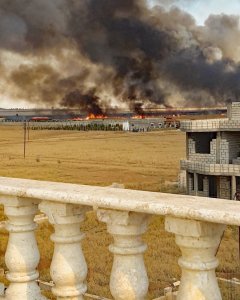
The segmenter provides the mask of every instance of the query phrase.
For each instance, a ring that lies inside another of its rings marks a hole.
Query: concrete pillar
[[[194,193],[197,197],[198,193],[198,174],[196,173],[194,173]]]
[[[221,138],[221,134],[222,136],[221,132],[217,132],[216,145],[216,163],[219,164],[220,164],[220,154]]]
[[[147,229],[148,219],[149,219],[148,215],[139,213],[107,210],[99,209],[97,213],[99,220],[107,223],[108,232],[114,237],[114,244],[109,247],[110,251],[114,254],[114,259],[110,281],[110,290],[115,300],[145,300],[147,295],[149,282],[144,262],[143,255],[147,247],[143,242],[141,236]]]
[[[186,188],[187,194],[191,195],[190,194],[190,182],[189,184],[190,178],[189,173],[190,172],[186,171]]]
[[[231,179],[231,199],[234,200],[237,189],[236,184],[236,176],[232,176]]]
[[[87,208],[70,204],[53,203],[45,201],[41,203],[40,206],[41,211],[45,213],[49,218],[49,222],[54,225],[55,233],[50,237],[54,243],[54,252],[50,270],[51,276],[55,285],[52,289],[52,293],[56,296],[58,300],[83,300],[83,294],[88,290],[85,281],[87,274],[87,267],[80,243],[84,236],[80,231],[80,223],[85,219],[85,213]]]
[[[182,256],[179,260],[179,264],[182,270],[181,284],[177,298],[179,300],[222,300],[216,277],[215,270],[218,265],[218,259],[215,257],[224,231],[226,226],[221,224],[216,224],[190,220],[181,219],[172,217],[166,217],[165,224],[165,229],[169,232],[176,234],[176,243],[181,248]]]
[[[204,195],[205,197],[209,197],[209,180],[207,176],[205,176],[203,180],[203,189]]]
[[[225,199],[231,200],[230,199],[232,198],[231,183],[232,177],[228,176],[230,177],[225,176],[221,176],[220,179],[220,198]]]
[[[186,159],[189,160],[189,134],[190,133],[186,132]]]
[[[42,300],[47,298],[42,296],[36,281],[39,277],[39,273],[36,269],[38,265],[40,257],[34,231],[37,226],[33,219],[38,210],[38,203],[34,200],[9,196],[3,201],[5,213],[8,218],[6,228],[9,232],[9,238],[5,257],[5,261],[9,271],[7,274],[7,279],[11,282],[6,292],[6,299],[9,300],[17,300],[15,299],[27,300],[31,299]]]

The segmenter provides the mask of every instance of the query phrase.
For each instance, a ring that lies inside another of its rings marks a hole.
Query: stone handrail
[[[8,269],[7,278],[11,282],[5,293],[0,298],[8,300],[41,300],[46,299],[41,293],[36,281],[39,276],[37,269],[39,254],[34,232],[36,225],[34,218],[39,209],[46,214],[50,223],[54,226],[55,232],[50,239],[54,242],[54,252],[50,269],[50,273],[54,284],[52,291],[58,300],[82,300],[87,290],[86,278],[87,274],[87,266],[81,246],[83,235],[80,231],[80,224],[84,219],[86,212],[92,209],[96,210],[98,219],[106,223],[109,234],[113,235],[114,241],[109,250],[114,254],[114,259],[110,282],[110,288],[113,298],[119,300],[141,300],[146,299],[148,288],[148,278],[143,257],[146,247],[141,238],[142,234],[146,232],[150,215],[165,215],[165,228],[176,235],[176,242],[182,252],[182,256],[179,260],[179,264],[182,270],[181,284],[177,300],[220,300],[221,296],[217,282],[215,272],[218,262],[215,256],[221,240],[226,224],[240,226],[240,203],[232,201],[148,192],[119,189],[108,187],[97,187],[19,179],[0,178],[0,201],[4,206],[4,210],[8,220],[6,227],[10,235],[5,260]]]

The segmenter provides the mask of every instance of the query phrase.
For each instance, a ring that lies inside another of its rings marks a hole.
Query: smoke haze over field
[[[150,8],[145,0],[41,0],[2,0],[0,4],[0,89],[4,95],[14,99],[25,99],[30,103],[52,106],[78,107],[89,112],[102,113],[111,107],[124,105],[132,109],[140,110],[139,101],[143,102],[145,107],[157,105],[169,106],[180,105],[198,106],[223,104],[228,97],[240,101],[240,37],[239,16],[229,15],[210,15],[203,26],[197,25],[195,19],[189,14],[176,7],[165,6],[175,1],[156,1],[158,5]]]

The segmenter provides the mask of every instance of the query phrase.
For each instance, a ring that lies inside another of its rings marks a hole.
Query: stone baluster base
[[[143,254],[147,247],[143,242],[141,236],[147,229],[148,219],[148,215],[131,212],[126,212],[98,209],[97,214],[99,220],[107,223],[108,232],[114,237],[114,244],[109,247],[110,251],[114,254],[114,259],[110,281],[110,290],[115,300],[141,300],[145,299],[148,291],[148,278],[143,258]]]
[[[58,300],[83,300],[83,295],[87,290],[87,286],[85,281],[87,274],[87,267],[81,246],[81,241],[84,236],[80,231],[80,223],[85,219],[85,213],[88,208],[69,204],[64,204],[48,202],[42,202],[40,208],[49,218],[49,222],[54,225],[55,231],[51,238],[54,243],[54,252],[50,270],[51,276],[55,284],[55,285],[52,289],[53,294],[57,297]]]
[[[7,274],[7,279],[11,282],[6,292],[6,300],[13,300],[20,299],[23,300],[42,300],[46,298],[41,295],[40,290],[36,282],[39,277],[39,274],[36,268],[39,262],[40,257],[34,232],[37,226],[34,221],[34,217],[38,209],[38,204],[35,200],[13,197],[7,197],[0,203],[3,203],[5,212],[8,218],[6,228],[9,232],[9,238],[5,257],[5,261],[9,271]]]
[[[222,300],[216,277],[215,270],[218,265],[218,261],[216,257],[216,253],[226,226],[225,225],[202,222],[198,221],[181,219],[172,217],[166,217],[165,227],[167,231],[176,234],[176,243],[181,248],[182,256],[179,260],[179,264],[182,270],[182,275],[180,289],[176,300]]]

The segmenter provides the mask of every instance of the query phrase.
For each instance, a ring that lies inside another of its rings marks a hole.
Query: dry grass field
[[[115,182],[124,184],[128,188],[155,191],[166,191],[177,192],[177,190],[171,183],[177,180],[179,165],[179,160],[185,156],[185,139],[184,134],[178,131],[163,131],[148,133],[95,132],[57,131],[30,131],[30,140],[27,145],[27,155],[24,161],[23,156],[23,130],[19,127],[8,127],[0,126],[0,176],[16,177],[106,186]],[[180,278],[180,271],[176,262],[181,253],[174,243],[174,237],[164,231],[164,220],[160,217],[153,217],[144,238],[148,245],[148,249],[145,255],[146,264],[148,271],[150,283],[149,292],[149,299],[156,298],[162,294],[162,289]],[[108,246],[112,238],[107,234],[105,225],[97,221],[94,213],[88,213],[86,220],[82,225],[82,230],[86,233],[86,237],[82,244],[88,265],[88,289],[90,293],[111,298],[108,286],[113,255],[109,255]],[[237,229],[230,227],[226,230],[218,255],[221,262],[218,271],[223,276],[229,272],[234,272],[238,266],[238,252]],[[53,228],[47,223],[40,225],[37,231],[37,238],[41,254],[41,259],[39,267],[41,279],[50,281],[49,272],[49,266],[51,261],[53,246],[49,238]],[[5,231],[1,231],[0,258],[0,267],[6,268],[4,264],[4,255],[8,236]],[[225,286],[225,300],[228,292]]]
[[[0,126],[0,160],[1,176],[17,177],[56,181],[69,182],[94,185],[108,185],[116,182],[125,184],[127,188],[132,188],[158,191],[161,185],[169,181],[176,181],[180,157],[184,157],[184,134],[175,131],[144,133],[101,132],[53,131],[30,131],[30,142],[27,144],[26,159],[23,161],[23,131],[21,127],[4,127]]]

